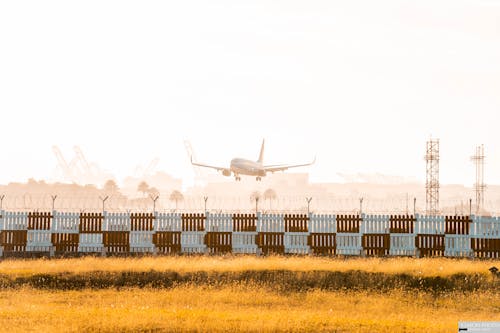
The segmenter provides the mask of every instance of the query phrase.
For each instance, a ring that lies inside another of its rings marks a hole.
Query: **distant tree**
[[[144,181],[143,181],[138,185],[137,190],[138,192],[142,192],[144,196],[145,196],[148,191],[149,187],[149,185]]]
[[[269,209],[272,210],[272,201],[275,200],[276,200],[277,196],[276,191],[273,189],[269,188],[263,193],[264,200],[269,200]]]
[[[177,211],[178,207],[178,202],[184,200],[184,196],[183,195],[180,191],[176,190],[174,190],[170,195],[169,200],[171,201],[175,201],[176,206],[175,210]]]
[[[111,180],[107,180],[103,187],[103,190],[108,194],[113,194],[117,192],[118,192],[119,189],[118,186],[114,180],[110,179]]]
[[[250,201],[253,202],[255,201],[256,213],[258,210],[258,203],[261,197],[261,196],[260,192],[256,191],[253,191],[250,197]]]

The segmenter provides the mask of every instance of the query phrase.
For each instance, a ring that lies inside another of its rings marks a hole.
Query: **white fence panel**
[[[258,247],[255,243],[257,232],[232,232],[232,249],[233,253],[252,254],[256,254],[258,251]]]
[[[154,222],[154,231],[182,231],[182,215],[179,213],[160,213],[159,215],[158,213]]]
[[[27,240],[26,251],[31,252],[29,251],[44,252],[48,252],[52,249],[51,236],[51,230],[27,230]]]
[[[361,222],[360,228],[360,232],[364,234],[388,234],[390,230],[390,216],[386,215],[363,215],[363,218]]]
[[[54,233],[79,233],[80,213],[53,212],[53,218],[51,228]]]
[[[315,214],[311,214],[309,222],[308,229],[310,233],[336,233],[336,215],[328,215],[324,214],[320,215]]]
[[[415,234],[445,234],[445,216],[425,216],[417,214],[415,224],[415,228],[414,230]]]
[[[131,249],[132,247],[141,248],[149,248],[153,249],[153,237],[154,231],[131,231],[129,235],[129,242]]]
[[[184,230],[181,235],[181,249],[182,253],[207,253],[207,248],[204,243],[205,237],[206,232],[201,232],[193,231],[189,232]]]
[[[284,234],[284,239],[285,253],[296,254],[310,254],[310,248],[308,244],[308,237],[309,233],[299,232],[288,232]]]
[[[258,213],[257,230],[259,232],[285,232],[285,223],[283,214],[262,214]]]
[[[467,235],[445,235],[445,249],[444,254],[445,256],[460,257],[469,257],[473,256],[473,252],[471,246],[471,237]]]
[[[6,212],[3,214],[3,229],[1,230],[26,230],[28,226],[28,213],[26,212]]]
[[[412,234],[408,234],[404,233],[402,234],[390,234],[390,247],[389,254],[396,256],[416,256],[415,236]]]
[[[232,214],[212,214],[208,213],[206,220],[206,228],[208,232],[232,232],[233,230],[233,225]]]
[[[361,240],[361,235],[357,233],[337,233],[336,238],[337,248],[336,253],[340,255],[360,255],[362,251]]]
[[[49,230],[28,230],[27,233],[27,244],[38,245],[51,245],[51,231]]]
[[[103,231],[131,231],[131,226],[130,215],[127,213],[106,213],[105,211],[103,222]]]
[[[86,253],[97,252],[102,252],[104,247],[103,242],[103,235],[100,233],[80,233],[79,236],[79,241],[78,252]]]
[[[470,225],[470,235],[475,238],[500,238],[500,217],[490,217],[472,216],[472,221],[473,221]]]

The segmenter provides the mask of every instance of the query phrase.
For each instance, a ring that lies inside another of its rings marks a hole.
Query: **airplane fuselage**
[[[261,163],[241,158],[236,158],[231,160],[230,166],[230,170],[236,175],[245,175],[262,177],[266,175],[265,169]]]

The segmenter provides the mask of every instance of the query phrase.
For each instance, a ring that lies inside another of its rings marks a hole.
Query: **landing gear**
[[[261,181],[262,180],[260,176],[257,176],[256,179],[256,181]]]
[[[241,177],[237,175],[235,175],[235,180],[237,181],[241,181]]]

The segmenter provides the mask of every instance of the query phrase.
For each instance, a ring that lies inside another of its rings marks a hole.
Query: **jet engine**
[[[231,176],[231,171],[228,169],[223,169],[222,172],[223,176]]]

